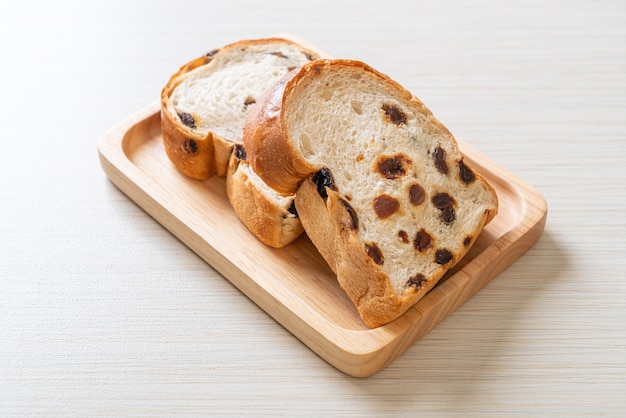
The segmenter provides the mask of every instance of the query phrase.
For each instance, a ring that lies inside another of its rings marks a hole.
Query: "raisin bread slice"
[[[246,120],[243,138],[250,164],[258,175],[271,187],[282,193],[296,193],[296,207],[306,233],[337,276],[338,282],[353,302],[365,323],[371,327],[380,326],[398,317],[427,293],[451,267],[465,255],[485,225],[496,215],[498,204],[494,189],[465,163],[453,136],[419,100],[393,80],[361,62],[348,60],[317,60],[286,76],[261,98]]]
[[[280,78],[293,69],[317,58],[317,54],[297,43],[281,38],[268,38],[253,40],[242,40],[212,51],[182,66],[168,81],[161,93],[162,134],[167,155],[178,170],[193,178],[203,180],[216,173],[221,176],[225,176],[233,144],[241,141],[243,123],[250,109],[260,95]]]
[[[289,244],[303,233],[303,228],[295,208],[295,194],[283,196],[265,184],[249,165],[243,144],[237,143],[232,153],[226,178],[226,189],[228,198],[237,216],[260,241],[269,246],[279,248]]]
[[[227,195],[238,217],[260,241],[273,247],[281,247],[290,243],[303,232],[302,227],[293,207],[294,196],[283,197],[265,185],[245,163],[241,164],[239,159],[231,156],[234,145],[240,143],[245,118],[259,96],[280,78],[293,69],[317,58],[318,54],[298,43],[280,38],[240,41],[211,52],[183,66],[170,80],[162,91],[162,134],[167,155],[178,170],[194,179],[205,180],[215,173],[220,176],[227,176]]]

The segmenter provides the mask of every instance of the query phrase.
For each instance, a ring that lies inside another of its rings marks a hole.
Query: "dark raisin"
[[[243,161],[247,160],[247,154],[243,144],[239,143],[236,143],[234,149],[234,154],[237,159],[241,161]]]
[[[446,207],[450,207],[454,206],[455,202],[455,201],[448,193],[442,192],[434,195],[431,200],[434,206],[438,209],[442,210],[446,208]]]
[[[395,179],[402,176],[406,175],[406,166],[410,165],[412,161],[402,154],[398,154],[391,157],[383,156],[378,159],[376,167],[377,171],[384,177],[388,179]]]
[[[193,129],[195,129],[196,125],[194,117],[190,114],[185,112],[179,112],[178,115],[181,121],[184,125]]]
[[[460,172],[460,177],[463,182],[467,184],[472,183],[475,179],[475,175],[471,169],[464,164],[463,160],[461,160],[458,164]]]
[[[313,61],[315,58],[309,53],[304,53],[305,57],[310,61]]]
[[[323,167],[321,170],[314,174],[313,180],[317,187],[318,192],[322,198],[326,199],[328,196],[326,189],[327,187],[333,190],[337,189],[336,188],[332,175],[330,171],[327,167]]]
[[[468,236],[464,239],[463,244],[466,248],[467,247],[471,244],[472,240],[472,237],[470,236]]]
[[[384,263],[384,258],[382,252],[378,246],[376,244],[372,243],[373,244],[366,244],[366,251],[368,256],[373,259],[374,263],[378,265],[383,265]]]
[[[435,165],[439,172],[443,174],[447,174],[448,172],[448,167],[446,161],[446,152],[443,148],[439,147],[438,147],[434,150],[433,154],[433,158]]]
[[[195,140],[191,139],[185,139],[182,144],[182,149],[184,153],[188,154],[192,154],[194,155],[198,153],[198,146]]]
[[[381,220],[390,216],[398,210],[400,205],[399,201],[391,196],[387,195],[380,195],[374,199],[373,203],[373,207],[376,214]]]
[[[298,217],[298,215],[297,210],[295,205],[295,201],[292,201],[292,202],[288,208],[287,210],[288,212],[296,217]]]
[[[294,66],[289,66],[288,68],[287,66],[287,71],[290,72],[296,69],[298,67]]]
[[[252,104],[256,103],[256,100],[253,98],[249,96],[245,99],[244,103],[244,107],[245,105],[246,107]]]
[[[444,222],[449,223],[453,222],[454,221],[456,216],[454,207],[447,207],[441,210],[441,218]]]
[[[276,52],[272,52],[269,54],[280,58],[288,59],[287,58],[289,57],[279,51]]]
[[[393,123],[397,125],[404,124],[406,123],[406,115],[396,107],[391,105],[383,104],[382,108],[386,115],[390,120]]]
[[[398,236],[403,243],[408,243],[409,241],[408,235],[406,231],[402,230],[401,229],[398,233]]]
[[[421,288],[426,282],[426,278],[423,274],[419,273],[409,279],[406,283],[407,287],[412,287],[416,288],[416,290]]]
[[[412,204],[417,206],[423,203],[425,199],[425,193],[426,195],[424,188],[418,184],[412,184],[409,190],[409,197]]]
[[[347,211],[351,219],[351,229],[355,230],[358,229],[359,223],[358,217],[354,209],[350,203],[346,200],[344,199],[340,199],[341,203],[343,204]]]
[[[219,51],[219,49],[215,49],[211,51],[210,50],[207,54],[206,52],[206,56],[211,57],[212,57],[218,53]]]
[[[449,250],[445,249],[439,249],[438,251],[437,249],[435,256],[435,260],[437,264],[444,265],[448,263],[453,259],[453,255]]]
[[[422,228],[417,233],[415,237],[413,242],[414,248],[420,252],[424,252],[432,246],[433,240],[430,234]]]
[[[431,200],[434,206],[441,211],[441,218],[444,222],[449,223],[454,221],[456,217],[454,206],[456,201],[448,194],[443,192],[437,194],[433,196]]]

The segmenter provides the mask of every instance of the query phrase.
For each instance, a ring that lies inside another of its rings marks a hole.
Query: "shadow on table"
[[[547,228],[536,245],[497,277],[480,292],[383,370],[368,378],[360,379],[347,376],[355,392],[362,392],[364,399],[372,399],[372,406],[386,405],[393,410],[402,410],[401,404],[405,400],[407,408],[417,400],[422,399],[426,402],[444,402],[448,405],[457,404],[461,410],[464,403],[472,401],[478,393],[485,390],[485,384],[493,391],[493,381],[500,381],[504,376],[520,374],[520,370],[510,368],[516,361],[515,356],[531,355],[525,353],[519,330],[523,328],[527,334],[535,322],[537,328],[541,327],[541,319],[537,319],[536,298],[554,284],[567,278],[572,259]],[[523,367],[527,360],[522,360],[519,367]]]

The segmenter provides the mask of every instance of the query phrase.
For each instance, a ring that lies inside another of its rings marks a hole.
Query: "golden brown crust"
[[[446,254],[445,262],[437,263],[427,277],[415,277],[416,285],[408,284],[405,290],[400,292],[395,288],[390,279],[379,267],[354,228],[350,226],[353,221],[339,193],[327,188],[328,198],[322,198],[311,176],[321,168],[307,161],[292,138],[288,138],[285,112],[289,112],[289,96],[297,94],[299,85],[306,77],[320,74],[329,66],[338,64],[370,72],[389,88],[395,92],[423,117],[422,129],[434,136],[447,136],[450,140],[451,154],[460,155],[453,136],[421,101],[389,77],[360,62],[344,60],[317,60],[286,76],[265,95],[246,121],[243,138],[250,162],[253,168],[267,184],[283,193],[296,192],[296,206],[306,233],[337,276],[340,285],[353,302],[364,322],[372,328],[387,323],[400,316],[433,288],[445,272],[465,255],[486,223],[494,217],[497,211],[497,204],[484,213],[472,235],[470,244],[451,254]],[[473,173],[478,180],[485,181],[478,173]],[[495,194],[493,188],[485,182],[488,188]]]
[[[282,111],[287,97],[297,91],[299,84],[308,76],[321,74],[327,68],[338,64],[372,73],[391,88],[400,92],[400,96],[408,101],[414,96],[399,84],[386,75],[359,61],[349,60],[319,59],[291,72],[270,88],[248,115],[244,127],[243,141],[247,151],[250,162],[254,170],[269,186],[282,193],[287,194],[295,193],[300,182],[309,175],[321,168],[308,162],[294,146],[293,140],[285,135],[283,127],[285,121],[285,117]],[[415,104],[430,116],[430,111],[417,99]]]
[[[301,184],[296,194],[296,207],[300,207],[300,219],[307,234],[322,256],[336,274],[339,284],[353,302],[365,324],[372,328],[380,326],[393,320],[401,315],[432,288],[438,281],[432,277],[416,291],[410,290],[403,295],[398,295],[393,288],[389,279],[366,254],[362,244],[357,237],[356,231],[351,228],[352,221],[338,193],[328,189],[328,199],[323,199],[318,192],[316,184],[309,178]]]
[[[439,273],[426,279],[418,289],[412,288],[399,295],[393,288],[388,276],[381,271],[367,254],[363,245],[357,237],[356,230],[350,229],[351,219],[337,192],[327,189],[327,200],[321,197],[314,182],[309,178],[301,184],[296,194],[296,207],[300,208],[300,220],[307,234],[322,256],[336,274],[339,284],[352,301],[365,324],[373,328],[389,323],[403,314],[434,287],[448,268],[441,266]],[[455,253],[449,265],[454,265],[464,256],[472,245],[468,245],[466,251]],[[481,231],[497,210],[486,213],[477,231]]]
[[[210,131],[206,136],[199,135],[192,132],[183,125],[179,117],[168,105],[169,98],[173,91],[185,78],[188,72],[200,66],[208,64],[213,58],[209,56],[203,56],[183,65],[170,79],[161,92],[161,122],[163,142],[168,157],[175,167],[184,174],[194,179],[203,180],[207,179],[216,172],[213,139],[213,135]]]
[[[216,174],[220,177],[225,177],[227,174],[229,162],[235,143],[230,141],[227,141],[215,135],[213,139],[214,149],[214,157]]]
[[[226,179],[226,189],[228,198],[237,216],[256,237],[265,244],[275,248],[279,248],[289,244],[303,233],[303,228],[298,218],[289,213],[286,208],[281,207],[258,187],[254,184],[245,171],[240,169],[243,164],[248,164],[244,161],[240,161],[232,152]]]
[[[274,43],[283,43],[297,46],[308,56],[312,59],[318,58],[318,54],[301,45],[286,39],[273,37],[258,39],[237,41],[193,60],[180,67],[178,71],[171,76],[168,82],[161,92],[161,106],[163,141],[168,156],[176,168],[183,173],[195,179],[204,180],[215,174],[222,177],[226,175],[228,163],[233,146],[233,141],[219,136],[212,132],[208,132],[205,136],[194,133],[183,124],[171,105],[168,101],[176,87],[185,80],[189,72],[201,66],[209,64],[217,55],[225,51],[257,44]]]
[[[252,168],[266,184],[277,191],[286,195],[295,193],[298,185],[308,174],[316,170],[300,154],[285,135],[282,126],[281,113],[286,86],[299,71],[295,69],[280,80],[266,92],[247,116],[243,131],[243,140]]]
[[[161,124],[163,141],[166,153],[170,160],[179,171],[188,176],[195,179],[202,180],[208,179],[211,175],[215,173],[213,137],[211,134],[204,137],[187,133],[180,127],[180,123],[178,117],[171,116],[171,112],[161,111]]]

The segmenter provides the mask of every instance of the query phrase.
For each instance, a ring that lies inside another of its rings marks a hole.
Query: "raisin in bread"
[[[398,317],[428,292],[450,268],[466,254],[483,228],[496,215],[498,204],[494,189],[476,172],[465,163],[453,136],[416,97],[385,75],[360,62],[347,60],[317,60],[286,76],[261,98],[246,120],[243,138],[251,168],[271,187],[282,193],[296,193],[296,207],[306,233],[337,276],[338,282],[353,302],[365,323],[371,327],[380,326]]]
[[[241,141],[243,123],[251,107],[262,93],[286,73],[316,58],[317,54],[295,42],[279,38],[269,38],[254,40],[242,40],[212,51],[182,66],[168,81],[161,93],[162,134],[167,155],[179,171],[193,178],[203,180],[215,173],[221,176],[225,175],[233,144]]]
[[[226,189],[228,198],[237,216],[260,241],[269,246],[279,248],[289,244],[303,233],[303,228],[295,209],[295,194],[284,196],[267,186],[250,167],[243,144],[237,143],[232,154],[226,178]]]

